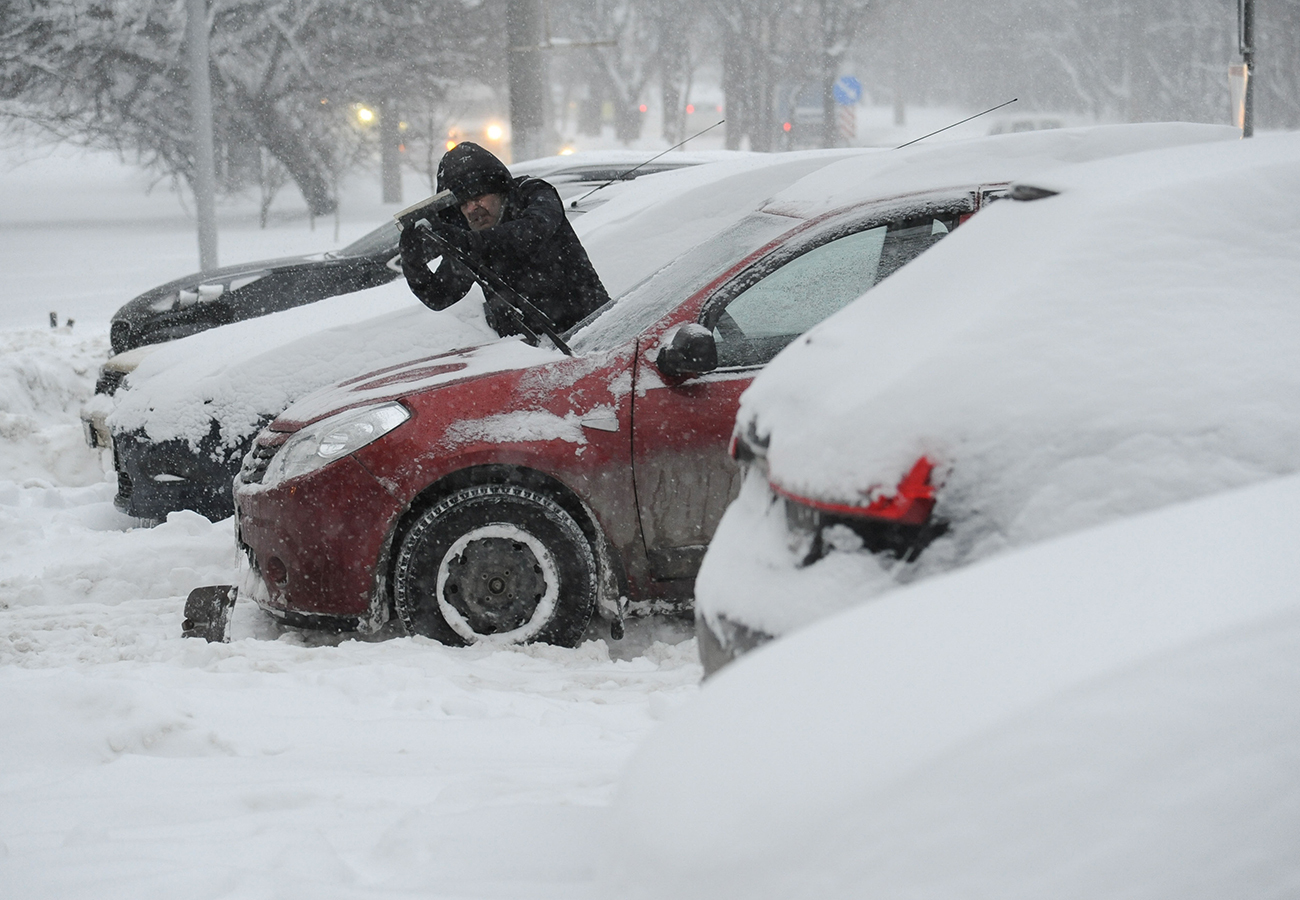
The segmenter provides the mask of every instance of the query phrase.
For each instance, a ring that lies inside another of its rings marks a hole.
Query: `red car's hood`
[[[271,424],[272,431],[295,432],[306,425],[351,408],[389,401],[449,384],[484,377],[498,372],[522,369],[563,359],[558,350],[533,347],[518,339],[497,341],[487,344],[404,361],[348,379],[310,393],[296,401]]]

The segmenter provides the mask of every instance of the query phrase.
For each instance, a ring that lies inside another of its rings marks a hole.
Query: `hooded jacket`
[[[459,208],[443,209],[434,228],[479,268],[487,268],[546,315],[556,332],[566,331],[609,300],[608,294],[566,217],[557,190],[542,180],[526,177],[512,178],[506,166],[487,150],[466,141],[445,154],[438,170],[438,190],[450,189],[462,202],[489,193],[506,194],[499,223],[474,233]],[[464,297],[476,280],[473,274],[449,253],[432,272],[427,264],[441,252],[412,227],[403,232],[400,245],[403,271],[414,294],[428,307],[439,311]],[[521,332],[505,307],[506,301],[491,285],[483,283],[488,323],[502,336]]]

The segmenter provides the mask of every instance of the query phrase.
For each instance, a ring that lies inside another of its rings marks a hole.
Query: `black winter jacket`
[[[440,227],[453,226],[462,248],[477,266],[489,269],[546,315],[555,331],[563,333],[609,300],[608,294],[565,215],[558,192],[546,182],[528,177],[512,178],[499,223],[475,233],[469,230],[468,222],[458,208],[442,210]],[[439,311],[463,298],[477,279],[449,253],[431,273],[427,264],[441,252],[412,227],[402,232],[400,247],[403,271],[414,294],[428,307]],[[503,307],[505,302],[489,284],[481,284],[486,298],[485,310],[489,324],[503,337],[521,331]]]

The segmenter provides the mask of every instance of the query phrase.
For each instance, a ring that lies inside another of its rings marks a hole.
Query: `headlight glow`
[[[307,426],[288,439],[271,460],[262,484],[268,486],[307,474],[335,460],[348,455],[377,440],[410,418],[410,413],[398,403],[392,402],[378,405],[348,410]]]

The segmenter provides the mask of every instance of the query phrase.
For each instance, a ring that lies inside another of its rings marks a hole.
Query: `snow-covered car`
[[[1300,886],[1300,778],[1300,704],[1300,476],[1293,475],[1132,516],[1003,554],[860,604],[756,650],[707,680],[701,693],[651,734],[625,768],[607,825],[601,895],[650,900],[916,898],[1211,900],[1224,897],[1292,897]]]
[[[287,622],[336,630],[374,630],[396,614],[408,631],[452,643],[578,640],[596,607],[618,627],[628,611],[689,607],[694,575],[719,518],[739,484],[725,450],[740,395],[763,366],[785,345],[937,242],[1004,189],[1007,179],[1060,167],[1064,159],[1087,158],[1221,135],[1223,130],[1168,126],[1014,136],[896,152],[863,152],[807,169],[797,180],[777,165],[712,187],[744,214],[605,308],[571,336],[572,356],[512,342],[400,362],[301,399],[260,433],[235,483],[238,535],[248,566],[240,592]],[[669,220],[714,211],[702,192],[662,212]],[[740,190],[753,196],[748,210],[734,198]]]
[[[308,391],[409,354],[432,353],[482,342],[496,336],[484,324],[482,314],[461,304],[452,312],[434,313],[417,303],[402,278],[379,287],[336,297],[126,353],[126,390],[97,397],[82,414],[108,433],[118,479],[117,506],[141,519],[161,519],[174,510],[191,509],[216,520],[231,515],[230,485],[241,459],[260,427]],[[731,206],[749,209],[755,192],[769,191],[802,173],[854,151],[834,151],[785,158],[745,154],[687,155],[685,164],[612,186],[579,204],[592,210],[573,222],[612,296],[618,295],[739,215]],[[573,162],[574,156],[535,163],[549,180],[574,176],[602,178],[626,161],[631,168],[637,161],[599,154],[594,162]],[[708,194],[711,208],[702,216],[686,194],[732,176],[750,181],[731,196]],[[593,190],[605,181],[563,181],[564,189]]]
[[[1300,136],[1291,135],[1163,149],[1066,167],[1015,187],[1011,194],[1033,202],[999,204],[916,266],[812,331],[777,358],[743,397],[734,432],[734,455],[748,468],[742,493],[724,517],[697,580],[697,630],[706,670],[713,671],[735,655],[871,595],[1017,547],[1144,510],[1300,469],[1300,312],[1296,285],[1300,283]]]

